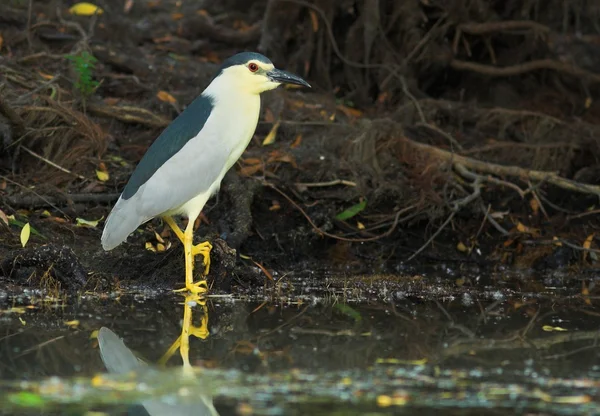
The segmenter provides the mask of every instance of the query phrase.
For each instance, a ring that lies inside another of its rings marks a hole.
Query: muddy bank
[[[313,83],[313,91],[279,90],[264,96],[261,121],[252,144],[223,184],[219,197],[207,205],[196,238],[215,241],[213,289],[227,291],[261,285],[273,274],[304,269],[336,271],[354,275],[404,272],[425,263],[492,270],[508,266],[533,272],[558,269],[584,274],[597,268],[598,136],[598,63],[594,61],[597,9],[563,8],[560,2],[549,2],[542,11],[528,6],[520,10],[508,4],[495,9],[481,2],[455,2],[452,6],[380,2],[378,14],[363,1],[348,9],[340,3],[269,1],[251,3],[225,1],[198,11],[189,3],[137,1],[126,11],[120,1],[101,2],[102,14],[82,16],[55,2],[10,2],[0,6],[0,174],[0,208],[8,223],[0,219],[0,276],[10,284],[97,290],[142,283],[152,288],[172,287],[184,273],[180,244],[158,220],[145,225],[116,250],[105,254],[98,245],[103,221],[138,161],[154,138],[204,87],[224,58],[239,50],[261,50],[278,65],[298,73]],[[25,223],[33,229],[24,249],[20,240]]]

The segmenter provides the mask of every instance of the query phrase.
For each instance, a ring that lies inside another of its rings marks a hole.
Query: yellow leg
[[[208,310],[206,304],[206,300],[197,295],[189,294],[185,296],[184,307],[184,314],[181,334],[165,353],[158,362],[160,366],[165,364],[171,358],[178,349],[182,358],[184,368],[191,368],[189,357],[189,339],[190,335],[197,337],[201,339],[205,339],[209,336],[208,325]],[[201,307],[203,314],[199,328],[193,325],[193,318],[192,301]]]
[[[192,245],[192,258],[199,254],[203,255],[204,275],[208,275],[210,268],[210,252],[212,249],[212,244],[209,242],[204,242],[196,245]],[[179,227],[175,222],[172,217],[168,216],[164,216],[163,219],[169,226],[174,232],[180,240],[185,246],[185,234]],[[193,231],[193,221],[189,221],[186,231],[187,233],[187,228],[190,228],[189,224],[192,224],[192,233]],[[187,265],[186,268],[187,271]]]

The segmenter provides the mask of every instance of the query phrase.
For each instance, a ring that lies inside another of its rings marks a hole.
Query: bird
[[[184,246],[185,266],[185,288],[180,290],[198,294],[207,293],[208,287],[205,276],[209,274],[211,245],[208,241],[193,246],[193,227],[196,220],[209,198],[218,192],[222,179],[243,153],[253,136],[258,123],[261,104],[260,94],[274,89],[283,84],[293,84],[310,88],[310,84],[295,74],[276,68],[268,58],[258,52],[241,52],[225,59],[205,90],[194,100],[172,121],[150,146],[134,170],[117,201],[105,221],[101,239],[102,248],[107,252],[121,244],[141,225],[159,216],[173,231]],[[193,278],[194,258],[199,254],[203,256],[204,269],[202,278],[195,283]],[[177,214],[188,218],[185,230],[180,229],[174,219]]]

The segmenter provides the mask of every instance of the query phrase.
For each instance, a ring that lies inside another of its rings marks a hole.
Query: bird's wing
[[[198,135],[202,131],[208,120],[214,107],[214,101],[211,96],[203,94],[196,98],[161,134],[152,144],[136,167],[123,191],[123,198],[128,199],[135,195],[141,186],[154,176],[158,169],[168,161],[182,149],[187,143]]]
[[[216,193],[220,182],[225,169],[230,150],[220,138],[219,133],[204,129],[175,155],[159,168],[156,172],[132,199],[138,199],[135,203],[139,214],[149,219],[179,207],[198,195],[211,191]]]
[[[108,251],[122,242],[141,224],[161,214],[179,207],[196,196],[205,192],[216,191],[213,185],[221,176],[231,152],[226,140],[222,140],[223,132],[209,107],[213,103],[210,97],[200,96],[167,128],[151,146],[136,168],[123,192],[106,221],[102,237],[102,245]]]

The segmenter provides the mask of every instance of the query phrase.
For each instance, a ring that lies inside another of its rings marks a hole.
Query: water
[[[554,414],[567,415],[600,414],[600,365],[598,343],[600,316],[594,296],[582,296],[578,290],[548,287],[532,282],[476,284],[474,279],[447,280],[417,276],[354,280],[325,278],[313,280],[295,279],[246,295],[208,297],[205,301],[168,292],[134,291],[55,298],[39,292],[6,293],[0,300],[0,414],[145,415],[319,415],[436,414],[465,415],[496,414]]]

